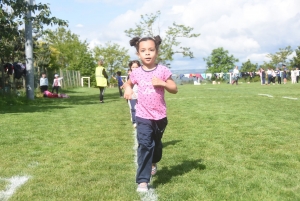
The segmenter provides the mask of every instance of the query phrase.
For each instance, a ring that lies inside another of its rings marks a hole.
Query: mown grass
[[[159,164],[159,170],[152,183],[159,200],[300,200],[300,166],[299,135],[300,85],[286,85],[264,86],[255,83],[233,86],[225,84],[217,85],[180,85],[178,95],[166,94],[169,124],[163,137],[164,147],[163,159]],[[6,184],[3,178],[27,175],[31,178],[9,200],[141,200],[140,195],[136,193],[133,139],[128,106],[124,99],[119,99],[117,89],[106,89],[105,104],[98,104],[98,89],[79,88],[65,92],[71,97],[67,99],[57,99],[37,98],[33,101],[16,100],[11,104],[1,105],[0,176],[0,192]],[[286,99],[281,97],[293,97],[299,100]],[[257,94],[270,94],[272,98]]]

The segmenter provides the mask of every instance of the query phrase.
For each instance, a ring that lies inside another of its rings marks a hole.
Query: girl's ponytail
[[[154,37],[156,45],[159,46],[161,44],[162,40],[160,36],[158,35]]]
[[[130,46],[136,46],[140,39],[140,37],[134,37],[134,38],[130,40]]]

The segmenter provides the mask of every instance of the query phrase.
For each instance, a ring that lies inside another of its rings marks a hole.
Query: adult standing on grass
[[[130,110],[131,116],[131,120],[134,128],[136,128],[136,106],[138,95],[138,87],[139,86],[135,85],[133,87],[133,92],[132,97],[128,102]],[[129,67],[131,71],[129,75],[128,76],[128,80],[130,77],[131,72],[135,70],[141,66],[140,62],[138,60],[134,60],[129,62]]]
[[[265,82],[266,74],[263,68],[260,68],[261,84],[261,85],[265,85]]]
[[[281,72],[279,68],[277,68],[275,72],[276,72],[277,80],[278,84],[281,84]]]
[[[274,70],[275,69],[271,69],[272,79],[271,79],[274,86],[275,84],[276,78],[276,74]]]
[[[286,65],[284,64],[282,65],[283,71],[283,79],[285,85],[287,82],[287,78]]]
[[[97,86],[99,87],[100,93],[100,103],[104,103],[104,90],[106,86],[107,88],[107,81],[108,77],[104,67],[102,66],[103,64],[103,60],[99,60],[98,62],[98,66],[96,67],[95,74]]]
[[[239,73],[238,66],[235,66],[234,70],[233,71],[233,79],[232,86],[235,82],[236,84],[237,85],[238,85]]]
[[[299,81],[299,77],[300,71],[299,73],[299,68],[296,68],[296,80],[297,84]]]
[[[292,84],[296,84],[296,69],[292,69],[291,72],[291,82]]]
[[[267,71],[268,80],[268,84],[269,86],[272,80],[272,71],[270,67],[269,67]]]
[[[124,85],[125,92],[123,97],[129,100],[132,99],[133,90],[132,89],[135,84],[139,87],[139,95],[137,104],[136,119],[137,124],[138,156],[138,167],[136,175],[136,182],[138,185],[137,192],[147,192],[151,176],[155,174],[157,170],[157,163],[162,159],[162,143],[161,141],[163,134],[168,122],[166,114],[166,104],[164,98],[165,89],[170,93],[176,94],[178,90],[176,85],[172,78],[172,74],[168,67],[161,65],[157,65],[156,61],[158,54],[159,45],[161,44],[161,39],[159,35],[154,38],[152,37],[144,37],[142,38],[136,37],[130,40],[130,45],[135,46],[137,53],[143,64],[143,65],[132,72],[128,81]]]

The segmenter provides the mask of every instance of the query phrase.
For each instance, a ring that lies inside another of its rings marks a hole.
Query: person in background
[[[271,69],[272,80],[271,78],[273,85],[275,85],[276,75],[275,71],[273,70],[275,69]]]
[[[118,86],[120,97],[121,98],[123,98],[122,88],[124,87],[122,87],[124,83],[121,76],[121,72],[119,71],[118,70],[117,75],[116,77],[112,76],[112,78],[118,81]]]
[[[43,71],[42,76],[40,79],[40,90],[42,94],[43,92],[48,90],[48,78],[47,78],[45,73]]]
[[[238,85],[239,73],[238,67],[237,65],[233,71],[233,79],[232,86],[235,82],[236,84],[237,85]]]
[[[137,124],[136,123],[136,105],[138,97],[138,86],[135,84],[133,87],[133,93],[131,98],[128,102],[130,110],[132,123],[134,128],[136,128]],[[135,70],[141,66],[140,62],[136,60],[132,60],[134,61],[130,61],[129,64],[130,72],[127,80],[130,79],[130,74],[131,72]]]
[[[261,85],[265,85],[266,74],[264,69],[262,68],[260,68],[261,84]]]
[[[127,80],[128,80],[132,71],[133,70],[129,67],[128,72],[127,70],[128,77],[127,75]]]
[[[291,72],[291,82],[292,84],[296,84],[296,72],[297,74],[296,69],[292,69]]]
[[[281,72],[279,68],[277,68],[275,72],[277,77],[277,80],[278,84],[281,84]]]
[[[272,81],[272,71],[270,67],[269,67],[267,71],[268,80],[268,84],[269,86]]]
[[[286,66],[284,63],[282,66],[283,72],[282,76],[283,78],[284,84],[288,83],[287,82],[287,75]]]
[[[107,82],[108,77],[104,67],[102,66],[103,64],[103,60],[99,60],[98,63],[98,65],[95,70],[96,83],[99,88],[100,92],[100,96],[99,97],[100,99],[100,103],[104,103],[104,91],[106,86],[107,88],[107,85],[108,81]]]
[[[296,80],[297,84],[299,81],[299,77],[300,71],[299,73],[299,68],[296,68]]]
[[[57,95],[59,91],[59,90],[61,86],[61,82],[60,82],[63,78],[64,77],[59,77],[59,75],[57,74],[55,74],[52,87],[52,93],[53,93],[55,89]]]

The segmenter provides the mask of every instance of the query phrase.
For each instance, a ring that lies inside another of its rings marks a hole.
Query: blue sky
[[[136,59],[135,49],[129,46],[129,38],[125,35],[124,30],[135,27],[135,25],[140,19],[140,15],[145,14],[154,13],[159,10],[161,11],[159,22],[156,26],[160,28],[160,35],[164,36],[164,30],[174,22],[193,27],[195,33],[199,33],[202,35],[195,39],[182,40],[182,46],[189,46],[194,53],[195,59],[189,59],[176,55],[171,63],[171,69],[177,70],[182,69],[202,69],[206,67],[203,57],[209,56],[214,48],[222,47],[240,60],[236,65],[240,65],[250,59],[252,63],[262,64],[264,61],[268,61],[267,54],[277,52],[280,48],[284,48],[289,45],[294,49],[300,45],[300,0],[209,0],[188,0],[184,1],[180,0],[36,0],[36,2],[49,3],[53,16],[69,21],[69,29],[83,40],[85,40],[89,43],[91,48],[101,44],[102,45],[109,41],[119,44],[129,50],[132,59]]]

